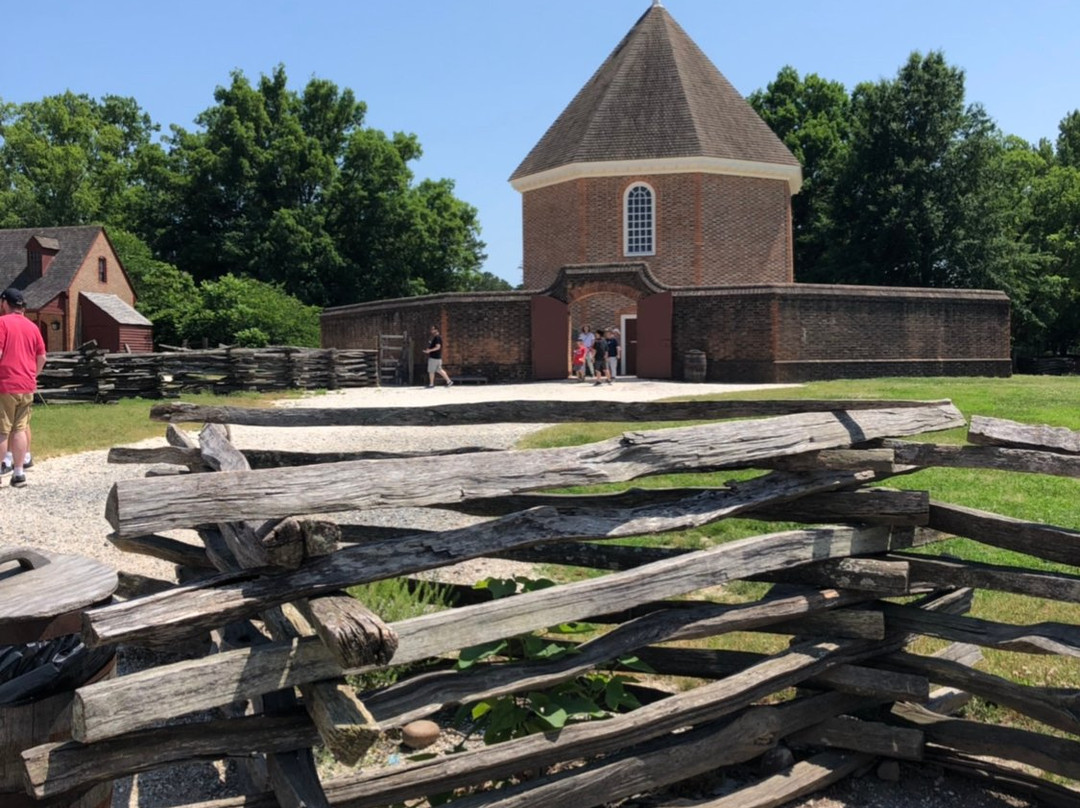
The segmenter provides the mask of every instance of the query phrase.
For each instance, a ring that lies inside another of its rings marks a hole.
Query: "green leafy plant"
[[[459,725],[471,720],[476,729],[482,731],[485,743],[491,744],[535,733],[557,731],[571,722],[605,718],[609,713],[635,709],[641,704],[626,687],[631,677],[603,672],[591,672],[560,683],[546,690],[495,697],[463,706],[455,720]],[[542,635],[536,633],[498,640],[462,649],[456,667],[463,670],[482,663],[503,660],[549,661],[575,652],[575,647],[549,638],[550,634],[580,634],[595,631],[594,627],[585,623],[565,623],[550,628]],[[487,579],[477,584],[477,588],[487,589],[495,599],[555,586],[554,581],[517,576],[510,579]],[[633,665],[633,659],[626,659],[625,664]]]

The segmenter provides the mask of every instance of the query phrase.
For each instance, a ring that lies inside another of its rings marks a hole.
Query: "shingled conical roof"
[[[519,181],[573,165],[591,175],[585,164],[669,161],[702,158],[727,166],[723,173],[739,173],[737,163],[747,163],[747,174],[771,173],[762,167],[776,166],[776,175],[787,177],[795,191],[802,179],[799,162],[661,5],[649,8],[553,124],[512,175],[511,182],[519,188],[526,184]]]

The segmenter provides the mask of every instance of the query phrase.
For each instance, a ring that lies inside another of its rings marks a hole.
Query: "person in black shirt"
[[[607,344],[602,330],[597,330],[594,342],[594,361],[595,377],[594,386],[598,386],[604,381],[607,367]]]
[[[435,387],[435,377],[436,373],[442,376],[448,388],[454,384],[442,366],[442,352],[444,344],[438,328],[433,325],[430,329],[430,338],[428,347],[422,351],[428,356],[427,367],[429,378],[428,389]]]
[[[621,349],[619,339],[619,333],[617,329],[607,330],[606,337],[607,369],[606,379],[609,384],[614,382],[618,373],[618,366],[621,355]]]

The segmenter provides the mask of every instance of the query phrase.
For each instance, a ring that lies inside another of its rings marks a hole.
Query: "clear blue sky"
[[[368,126],[417,134],[425,155],[412,166],[418,178],[453,178],[458,196],[477,207],[489,256],[485,269],[516,284],[520,282],[521,246],[520,197],[506,179],[645,9],[651,0],[214,0],[184,0],[180,2],[55,0],[49,3],[5,3],[0,58],[0,100],[19,103],[70,90],[99,98],[107,93],[132,97],[165,129],[172,123],[192,130],[194,116],[213,104],[213,90],[239,68],[253,81],[283,63],[293,89],[300,90],[313,75],[352,89],[368,106]],[[852,87],[859,82],[893,77],[912,51],[943,50],[949,63],[966,70],[968,102],[980,102],[1003,131],[1032,141],[1056,138],[1059,120],[1080,105],[1080,3],[1073,0],[947,0],[882,3],[848,0],[733,2],[726,0],[664,0],[665,7],[744,96],[767,85],[784,64]]]

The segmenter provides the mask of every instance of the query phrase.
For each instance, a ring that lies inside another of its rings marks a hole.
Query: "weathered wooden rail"
[[[87,643],[169,646],[211,634],[216,652],[82,687],[76,692],[71,739],[24,752],[28,791],[40,799],[62,798],[105,780],[193,759],[243,758],[251,768],[252,793],[212,807],[385,806],[454,790],[457,806],[600,806],[786,747],[795,755],[782,777],[767,777],[709,805],[780,805],[885,757],[938,764],[1057,805],[1076,805],[1080,792],[1003,766],[1009,760],[1075,781],[1080,775],[1080,692],[1011,682],[976,670],[980,647],[1080,658],[1080,625],[1002,625],[967,616],[975,587],[1080,603],[1080,575],[978,564],[920,554],[917,548],[954,535],[1074,566],[1080,564],[1080,533],[935,501],[930,493],[867,486],[935,464],[1079,477],[1077,434],[974,418],[969,447],[914,443],[901,438],[965,425],[950,402],[725,402],[639,405],[526,402],[385,410],[246,410],[167,405],[153,409],[159,421],[206,423],[197,441],[170,425],[168,449],[114,449],[115,462],[173,463],[177,474],[117,483],[105,504],[116,546],[177,563],[183,584],[132,578],[130,599],[84,612],[83,633]],[[627,712],[470,751],[319,780],[310,749],[319,744],[351,766],[380,735],[455,705],[533,691],[614,666],[633,654],[659,675],[687,677],[692,685]],[[218,423],[283,426],[553,422],[599,418],[617,421],[707,421],[694,426],[630,432],[610,441],[564,449],[453,454],[273,457],[236,450]],[[482,555],[593,568],[597,576],[490,602],[461,587],[452,608],[389,624],[341,591],[354,584],[416,574]],[[396,665],[452,659],[463,648],[574,621],[594,621],[597,636],[550,661],[494,661],[462,671],[437,666],[380,689],[358,693],[343,677]],[[470,527],[431,532],[335,524],[333,513],[405,505],[451,508],[483,518]],[[567,495],[546,490],[592,482],[629,482],[661,473],[761,469],[759,477],[702,488]],[[761,521],[762,534],[692,552],[665,544],[663,536],[735,516]],[[950,715],[973,694],[1009,707],[1048,728],[1044,731],[997,728]],[[710,649],[708,640],[734,630],[791,635],[790,648],[771,656]],[[716,589],[738,579],[772,583],[761,599],[736,605],[714,602]],[[950,643],[936,655],[912,654],[910,641],[922,635]],[[656,536],[649,547],[622,545],[620,538]],[[221,717],[191,724],[190,714],[214,708]],[[176,528],[191,531],[191,541],[159,535]],[[777,696],[796,685],[797,697]]]
[[[148,353],[108,353],[91,341],[72,352],[50,353],[38,381],[38,394],[47,402],[83,401],[106,402],[130,397],[173,398],[187,392],[208,390],[222,394],[237,391],[270,391],[296,389],[329,389],[376,386],[380,383],[376,350],[316,349],[284,346],[256,349],[233,347]]]

